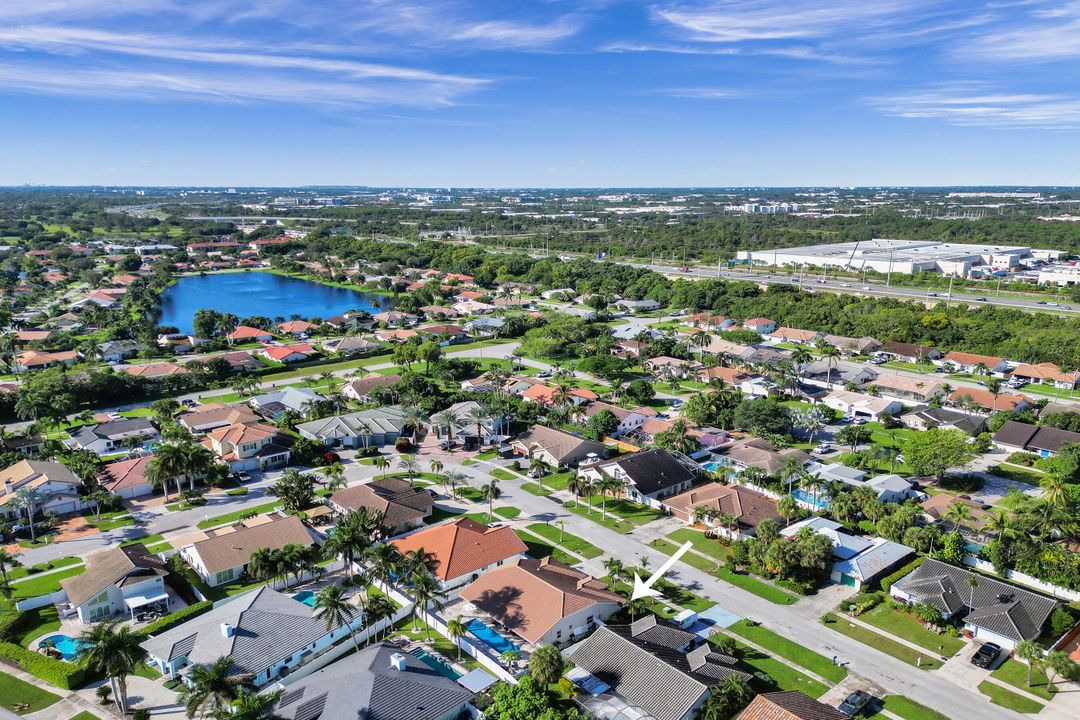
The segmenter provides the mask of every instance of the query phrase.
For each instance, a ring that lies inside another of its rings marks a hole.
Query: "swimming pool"
[[[713,473],[718,473],[722,472],[722,467],[719,462],[713,461],[708,461],[710,462],[703,463],[702,466],[706,471]]]
[[[56,634],[43,639],[38,646],[43,646],[49,643],[60,653],[64,660],[71,661],[77,658],[80,652],[80,644],[78,640],[69,636],[61,634]]]
[[[819,494],[816,503],[813,494],[801,489],[797,489],[792,492],[792,494],[795,498],[801,501],[822,509],[827,509],[829,505],[827,496]]]
[[[435,656],[422,649],[412,650],[412,654],[441,675],[453,681],[457,680],[462,676],[451,667]]]
[[[291,596],[292,599],[314,608],[315,602],[315,593],[311,591],[303,591]]]
[[[478,619],[472,619],[466,626],[469,632],[482,641],[491,647],[500,654],[508,650],[517,650],[517,646],[512,643],[496,631]]]

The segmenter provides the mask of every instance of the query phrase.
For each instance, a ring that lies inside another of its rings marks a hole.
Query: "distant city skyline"
[[[115,185],[633,188],[860,186],[1080,186],[1080,3],[1075,0],[982,1],[886,0],[856,3],[844,0],[657,0],[653,3],[594,0],[503,3],[354,0],[40,0],[0,5],[0,184]]]

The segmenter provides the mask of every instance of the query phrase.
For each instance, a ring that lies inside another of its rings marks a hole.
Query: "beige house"
[[[316,543],[315,537],[297,516],[263,516],[256,524],[249,526],[232,526],[208,532],[206,539],[183,547],[179,551],[182,557],[208,585],[215,586],[228,583],[242,576],[246,570],[252,554],[257,550],[265,549],[278,550],[290,544],[308,547]]]

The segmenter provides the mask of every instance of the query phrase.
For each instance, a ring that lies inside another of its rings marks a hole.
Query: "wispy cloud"
[[[670,88],[659,91],[660,93],[674,97],[690,99],[713,100],[729,100],[742,98],[746,95],[743,91],[735,90],[730,88],[714,87],[687,87],[683,88]]]
[[[961,57],[995,61],[1023,61],[1048,62],[1080,58],[1080,2],[1068,2],[1052,7],[1035,7],[1025,16],[1013,20],[1008,26],[974,36],[957,48],[956,54]]]
[[[927,118],[943,120],[955,125],[1006,128],[1080,130],[1080,99],[1063,94],[1050,94],[996,91],[980,83],[958,83],[934,87],[923,91],[871,98],[869,103],[887,114],[907,118]]]
[[[533,48],[547,45],[577,34],[581,28],[581,23],[578,19],[568,16],[564,16],[551,23],[545,24],[528,24],[499,20],[493,20],[467,25],[453,34],[451,38],[458,41],[475,41],[489,47]]]

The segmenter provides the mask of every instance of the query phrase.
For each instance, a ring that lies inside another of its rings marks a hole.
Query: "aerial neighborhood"
[[[923,297],[910,302],[853,291],[826,292],[794,266],[743,270],[747,278],[689,277],[686,269],[536,253],[495,252],[428,235],[401,245],[300,222],[238,225],[184,220],[172,234],[146,229],[132,243],[94,238],[65,244],[62,253],[24,255],[26,293],[4,288],[3,466],[1,474],[0,694],[8,710],[28,714],[2,690],[8,675],[95,717],[288,718],[293,720],[503,718],[801,719],[1080,716],[1076,681],[1080,650],[1080,331],[1059,315]]]

